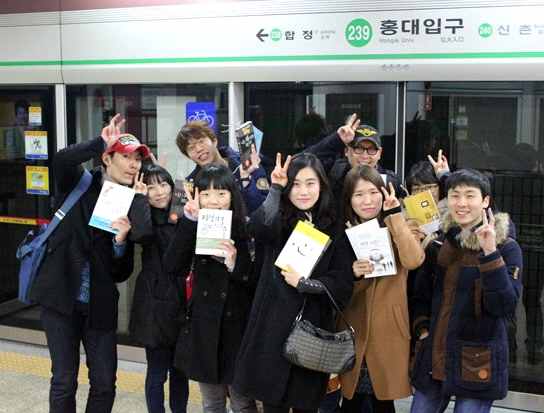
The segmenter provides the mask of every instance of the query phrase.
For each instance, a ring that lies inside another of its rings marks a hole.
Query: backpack
[[[85,169],[77,185],[71,192],[61,206],[55,213],[53,218],[49,224],[42,225],[37,229],[29,231],[19,246],[16,252],[16,257],[20,261],[18,299],[25,304],[32,304],[30,297],[30,292],[38,274],[47,249],[47,240],[68,212],[88,189],[92,181],[92,175]]]

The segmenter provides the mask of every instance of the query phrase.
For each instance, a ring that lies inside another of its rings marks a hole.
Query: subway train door
[[[54,86],[26,86],[0,86],[0,277],[0,325],[6,325],[27,328],[40,328],[38,312],[36,306],[25,306],[17,300],[19,266],[15,254],[18,245],[29,230],[48,220],[51,214],[50,203],[52,190],[51,159],[56,149]]]

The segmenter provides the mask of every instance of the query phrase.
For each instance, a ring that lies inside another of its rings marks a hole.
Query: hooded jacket
[[[473,230],[462,230],[453,220],[450,214],[445,215],[442,226],[443,234],[429,245],[426,252],[426,261],[417,276],[413,304],[414,315],[413,330],[417,338],[425,328],[430,333],[428,337],[416,343],[416,353],[411,383],[421,392],[439,383],[444,395],[491,400],[505,398],[508,388],[508,355],[507,320],[514,312],[521,292],[522,253],[518,243],[509,236],[509,214],[500,213],[495,215],[497,250],[486,257],[482,252],[476,235]]]

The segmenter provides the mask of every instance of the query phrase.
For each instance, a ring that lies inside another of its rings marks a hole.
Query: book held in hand
[[[275,265],[281,269],[287,271],[291,269],[298,273],[301,277],[309,278],[314,268],[330,243],[330,237],[326,234],[314,228],[310,223],[303,221],[299,221],[294,229],[276,260]]]
[[[439,230],[440,222],[440,217],[438,208],[430,190],[427,190],[404,198],[404,204],[408,218],[416,220],[426,234],[430,234]]]
[[[256,144],[254,127],[252,122],[248,121],[239,126],[235,131],[235,135],[238,143],[240,158],[240,163],[245,170],[250,166],[251,162],[251,154],[252,146]]]
[[[187,202],[187,198],[186,189],[192,192],[193,183],[182,179],[175,179],[175,185],[170,206],[170,209],[168,217],[168,221],[171,223],[176,223],[179,218],[183,216],[183,210],[184,206]]]
[[[99,229],[114,233],[119,232],[111,227],[112,222],[124,216],[127,216],[135,194],[135,192],[132,188],[114,183],[106,180],[103,185],[89,222],[89,225]]]
[[[200,255],[205,255],[222,256],[223,250],[220,245],[222,241],[231,239],[232,210],[208,209],[200,209],[198,216],[196,247],[195,254]]]
[[[365,275],[365,278],[370,278],[397,274],[395,257],[391,242],[389,231],[386,227],[380,227],[376,219],[374,219],[362,224],[346,229],[346,233],[357,258],[367,260],[374,266],[374,272]]]

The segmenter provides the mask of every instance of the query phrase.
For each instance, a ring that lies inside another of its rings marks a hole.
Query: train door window
[[[452,169],[472,167],[483,171],[491,178],[494,200],[498,209],[508,212],[515,226],[516,237],[522,249],[524,262],[522,278],[523,284],[523,293],[516,312],[508,322],[510,355],[510,390],[532,393],[544,394],[544,380],[541,372],[544,365],[544,340],[542,295],[544,287],[544,94],[544,82],[409,82],[407,86],[406,161],[406,175],[414,163],[425,159],[428,154],[436,155],[439,148],[443,149],[447,155]]]
[[[0,269],[0,324],[28,328],[40,328],[38,309],[34,306],[25,306],[17,300],[19,264],[15,257],[16,248],[29,230],[35,228],[39,224],[47,222],[51,215],[50,200],[53,191],[50,161],[55,152],[56,144],[54,94],[54,88],[47,86],[26,86],[22,87],[8,86],[0,87],[0,229],[2,236],[0,240],[0,261],[2,265]]]
[[[220,145],[226,145],[228,141],[228,84],[197,84],[137,85],[72,85],[67,87],[67,130],[70,144],[87,140],[99,136],[103,127],[116,113],[120,113],[126,120],[124,131],[130,133],[139,138],[142,143],[147,144],[158,158],[159,163],[165,166],[174,178],[184,178],[194,167],[194,163],[180,153],[175,143],[178,131],[187,120],[198,120],[207,122],[215,131]],[[139,257],[140,249],[137,248],[134,274],[127,282],[119,286],[120,292],[118,330],[120,343],[133,344],[127,333],[135,279],[140,270]],[[99,159],[94,162],[89,162],[88,167],[99,165]]]
[[[356,113],[363,123],[370,124],[378,129],[382,137],[383,152],[381,162],[383,167],[395,170],[396,130],[396,104],[397,88],[396,83],[328,82],[290,82],[288,83],[246,83],[245,103],[246,107],[246,118],[254,123],[264,134],[261,153],[265,159],[274,159],[276,151],[286,154],[301,151],[322,139],[329,134],[335,132],[339,126],[343,125],[349,115]]]

